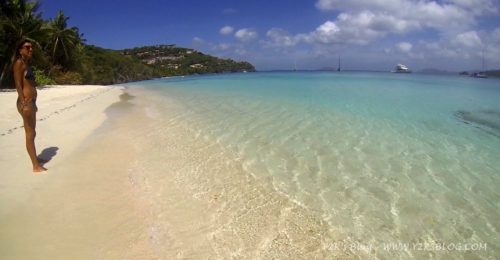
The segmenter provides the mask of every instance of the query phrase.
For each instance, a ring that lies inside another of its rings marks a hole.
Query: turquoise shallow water
[[[273,72],[173,78],[134,83],[129,86],[142,86],[160,95],[175,99],[184,109],[178,113],[178,118],[188,123],[196,135],[220,144],[237,155],[241,160],[244,170],[257,178],[269,179],[276,189],[297,203],[318,214],[333,227],[363,246],[379,249],[392,243],[407,243],[417,249],[404,249],[404,256],[413,256],[412,252],[427,244],[430,257],[439,245],[447,246],[450,255],[489,257],[500,256],[500,80],[449,76],[437,76],[412,74],[368,73]],[[458,249],[459,245],[480,247],[469,250]]]

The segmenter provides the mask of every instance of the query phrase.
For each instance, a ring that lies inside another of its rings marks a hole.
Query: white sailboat
[[[482,71],[472,73],[471,75],[472,77],[481,78],[487,78],[487,75],[485,73],[485,65],[484,52],[484,48],[483,46],[482,55]]]

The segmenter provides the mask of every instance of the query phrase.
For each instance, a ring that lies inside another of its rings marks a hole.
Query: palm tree
[[[55,65],[57,64],[65,66],[69,65],[73,53],[77,46],[82,43],[81,35],[79,35],[78,28],[74,27],[70,28],[67,28],[67,22],[69,17],[64,16],[63,12],[59,11],[57,15],[54,19],[49,22],[48,26],[49,38],[47,48],[48,53],[51,58],[52,64]]]
[[[25,0],[12,0],[8,1],[0,1],[0,43],[1,41],[0,48],[1,56],[0,67],[1,71],[0,78],[0,84],[6,83],[6,79],[10,79],[11,69],[13,63],[16,57],[16,45],[21,39],[26,38],[32,41],[36,45],[40,46],[39,40],[43,39],[44,32],[42,29],[43,21],[40,13],[36,13],[38,9],[39,5],[37,1],[29,2]]]

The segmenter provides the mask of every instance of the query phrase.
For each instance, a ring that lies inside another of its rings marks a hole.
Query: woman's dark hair
[[[22,56],[21,55],[19,51],[23,46],[26,43],[31,43],[33,42],[28,39],[22,39],[17,45],[16,52],[16,56],[18,57]]]

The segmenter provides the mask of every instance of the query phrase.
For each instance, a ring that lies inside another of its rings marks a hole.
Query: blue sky
[[[414,69],[435,68],[451,71],[481,69],[483,52],[487,69],[500,69],[500,0],[308,0],[255,0],[251,1],[235,0],[144,0],[140,1],[124,0],[40,0],[43,18],[52,18],[60,10],[70,17],[69,25],[78,27],[88,43],[106,48],[119,49],[148,45],[171,44],[196,49],[215,56],[250,61],[258,70],[291,69],[296,63],[298,69],[314,69],[337,66],[338,56],[342,58],[342,67],[348,69],[391,70],[396,63],[403,63]]]

